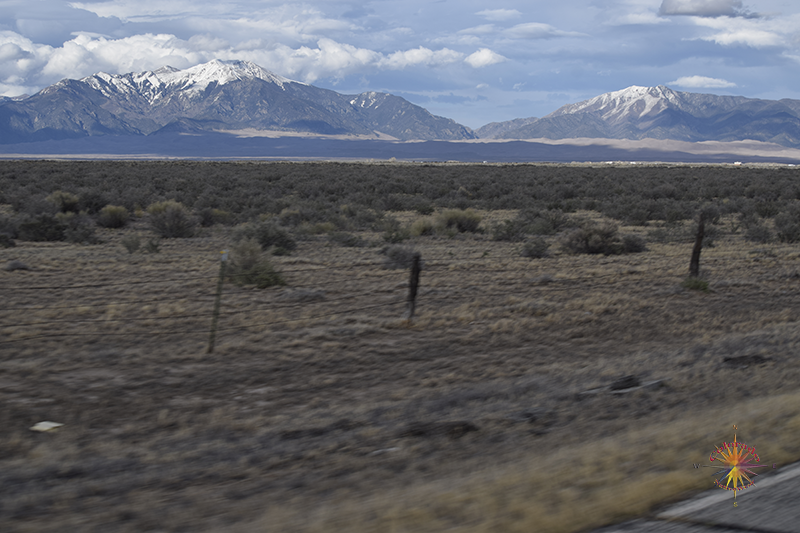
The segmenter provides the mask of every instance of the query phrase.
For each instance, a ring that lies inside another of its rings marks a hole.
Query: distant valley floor
[[[753,141],[719,142],[714,141],[694,143],[668,140],[647,139],[639,141],[607,139],[525,140],[426,141],[408,142],[329,137],[267,136],[244,136],[225,133],[200,134],[170,134],[146,136],[111,136],[0,145],[0,159],[190,159],[227,160],[250,159],[273,160],[360,160],[439,161],[508,163],[545,162],[565,163],[578,162],[754,163],[781,164],[800,164],[800,150],[769,143]]]

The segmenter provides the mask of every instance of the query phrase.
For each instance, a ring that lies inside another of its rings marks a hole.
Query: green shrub
[[[100,226],[108,228],[122,228],[128,223],[129,217],[129,213],[127,209],[122,206],[107,205],[101,209],[97,221]]]
[[[65,238],[66,225],[59,221],[55,216],[47,214],[43,214],[20,223],[18,227],[18,239],[25,241],[41,242],[48,241],[63,241]]]
[[[567,233],[561,238],[560,243],[564,251],[573,254],[598,254],[611,255],[623,253],[623,247],[618,234],[618,228],[616,224],[609,222],[596,223],[590,222],[585,224],[580,228],[571,231]]]
[[[409,229],[410,236],[428,236],[436,234],[436,221],[431,217],[424,217],[416,220],[412,223]]]
[[[18,234],[18,225],[16,220],[10,217],[4,216],[0,216],[0,234],[4,234],[8,235],[12,239],[17,238]]]
[[[145,246],[144,251],[147,253],[155,254],[160,252],[160,246],[161,242],[159,237],[153,237],[148,240]]]
[[[447,228],[455,228],[460,232],[477,232],[482,219],[480,215],[470,208],[465,210],[457,209],[448,209],[439,214],[437,218],[442,225]]]
[[[775,216],[774,221],[776,229],[777,237],[781,242],[790,243],[800,242],[800,206],[792,205],[786,210]]]
[[[389,217],[384,220],[382,225],[384,230],[383,239],[386,243],[397,244],[411,237],[410,229],[401,225],[401,223],[396,219],[392,217]]]
[[[59,212],[63,213],[72,212],[78,212],[78,207],[80,199],[77,195],[67,192],[57,190],[46,197],[46,200],[55,206]]]
[[[535,237],[524,244],[520,254],[523,257],[532,258],[544,258],[549,256],[549,245],[543,237]]]
[[[647,251],[646,243],[645,239],[638,235],[632,234],[626,234],[622,236],[622,253],[639,253]]]
[[[226,225],[231,223],[232,217],[229,212],[219,209],[207,207],[202,209],[197,212],[200,224],[203,227],[209,227],[218,224]]]
[[[492,239],[496,241],[517,242],[524,241],[528,230],[528,225],[524,220],[518,219],[507,220],[492,227]]]
[[[125,248],[129,254],[132,254],[139,250],[141,244],[141,240],[139,236],[135,234],[130,234],[132,235],[127,235],[121,239],[121,243]]]
[[[709,292],[709,285],[708,281],[702,279],[697,277],[690,276],[685,279],[681,284],[681,286],[687,289],[692,290],[696,290],[704,292]]]
[[[104,206],[108,205],[109,202],[106,196],[102,193],[90,190],[90,191],[83,192],[79,195],[80,199],[77,206],[77,211],[84,211],[91,215],[94,215],[100,212]]]
[[[750,224],[745,233],[745,239],[751,242],[762,243],[767,243],[773,241],[773,235],[771,230],[764,224]]]
[[[278,285],[285,285],[285,281],[279,272],[275,270],[271,263],[264,255],[260,243],[254,239],[248,238],[240,241],[232,247],[227,276],[231,281],[238,285],[254,285],[258,288],[265,288]]]
[[[185,207],[181,203],[171,200],[151,204],[147,210],[150,217],[150,224],[156,234],[163,238],[187,238],[195,235],[196,221]]]
[[[93,219],[84,213],[77,214],[73,213],[61,213],[55,216],[65,225],[64,235],[64,239],[69,242],[74,243],[96,244],[101,241],[95,236],[96,225]]]
[[[416,212],[422,215],[429,215],[433,214],[435,210],[434,206],[431,202],[426,200],[422,200],[422,201],[416,204],[414,208]]]
[[[291,252],[297,248],[297,243],[288,232],[270,221],[262,221],[240,225],[234,232],[233,238],[235,242],[246,239],[253,239],[257,241],[264,251],[273,246],[277,249],[280,248],[287,252]],[[277,255],[273,249],[273,254]]]

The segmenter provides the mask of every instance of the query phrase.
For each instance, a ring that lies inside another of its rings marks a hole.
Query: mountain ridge
[[[476,138],[472,131],[450,119],[433,115],[423,108],[391,94],[371,92],[354,95],[345,95],[285,78],[250,62],[213,60],[184,70],[166,66],[156,70],[116,75],[101,72],[78,80],[65,79],[25,99],[0,101],[0,144],[105,135],[150,135],[166,127],[170,132],[187,128],[193,132],[204,131],[235,130],[250,128],[280,131],[384,137],[406,140],[459,140]]]
[[[800,100],[764,100],[751,98],[675,91],[665,86],[648,87],[632,86],[622,90],[606,93],[584,101],[566,105],[539,119],[518,119],[494,125],[494,132],[480,128],[476,131],[480,138],[509,139],[567,139],[580,137],[635,140],[649,138],[696,142],[753,140],[775,143],[791,147],[800,147]],[[521,120],[529,120],[522,127],[513,127]]]

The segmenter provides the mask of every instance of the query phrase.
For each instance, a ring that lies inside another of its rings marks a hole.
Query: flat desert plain
[[[737,438],[756,448],[763,461],[780,465],[800,458],[800,297],[800,250],[796,245],[748,243],[733,222],[723,217],[714,248],[704,248],[700,263],[709,291],[684,289],[692,244],[648,242],[645,252],[623,255],[571,255],[560,250],[554,235],[549,258],[520,257],[520,243],[493,241],[487,232],[412,237],[402,244],[419,252],[423,261],[414,320],[404,320],[410,271],[387,267],[379,232],[357,232],[366,246],[344,248],[322,235],[306,237],[292,254],[270,258],[287,284],[263,289],[224,283],[214,350],[207,353],[222,251],[231,245],[231,227],[216,225],[191,238],[162,240],[159,253],[128,253],[121,243],[127,235],[149,233],[144,219],[119,230],[99,229],[100,244],[18,242],[15,248],[0,249],[0,264],[20,260],[28,270],[0,271],[0,529],[6,532],[263,531],[433,532],[438,531],[580,531],[645,513],[713,485],[709,472],[696,468],[719,443]],[[483,226],[515,216],[514,211],[480,211]],[[64,425],[46,433],[28,429],[43,420]],[[421,216],[413,211],[393,214],[406,224]],[[645,235],[646,227],[622,227],[623,232]]]

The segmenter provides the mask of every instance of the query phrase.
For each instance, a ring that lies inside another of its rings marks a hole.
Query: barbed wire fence
[[[319,321],[335,317],[353,316],[363,312],[410,322],[419,306],[430,304],[454,308],[476,298],[476,292],[464,289],[475,288],[482,299],[500,296],[536,296],[537,286],[530,282],[531,270],[493,258],[462,258],[440,255],[409,262],[408,268],[387,270],[384,261],[364,260],[334,264],[320,262],[303,266],[288,264],[280,272],[288,281],[288,288],[261,292],[224,290],[223,280],[228,281],[221,261],[219,274],[191,275],[68,284],[39,283],[13,286],[14,293],[47,293],[51,299],[54,293],[60,303],[52,305],[10,304],[6,306],[0,322],[0,347],[13,347],[41,339],[97,338],[180,335],[209,339],[208,352],[213,351],[217,337],[244,331],[265,331],[297,322]],[[572,282],[563,287],[549,287],[547,292],[576,290],[575,281],[585,286],[606,286],[620,281],[618,273],[577,278],[558,278],[562,282]],[[359,281],[356,274],[393,282],[390,289],[373,287],[337,295],[335,289],[340,283]],[[104,290],[137,287],[136,297],[121,296],[109,301],[107,295],[91,293],[94,289]],[[465,272],[489,274],[483,281],[470,281],[469,287],[459,286],[461,274]],[[190,313],[151,309],[151,304],[163,306],[196,304]],[[60,316],[56,318],[25,318],[26,314],[36,315],[37,310],[63,315],[72,312],[89,316]],[[531,286],[530,293],[510,292],[507,285],[520,283]],[[324,274],[326,287],[320,289],[320,282],[312,276],[316,273]],[[143,306],[144,312],[127,313],[133,306]],[[312,290],[310,295],[292,295],[292,291]],[[180,288],[165,290],[163,285],[178,283]],[[497,279],[497,275],[505,275],[508,279]],[[370,303],[359,303],[367,297]]]

